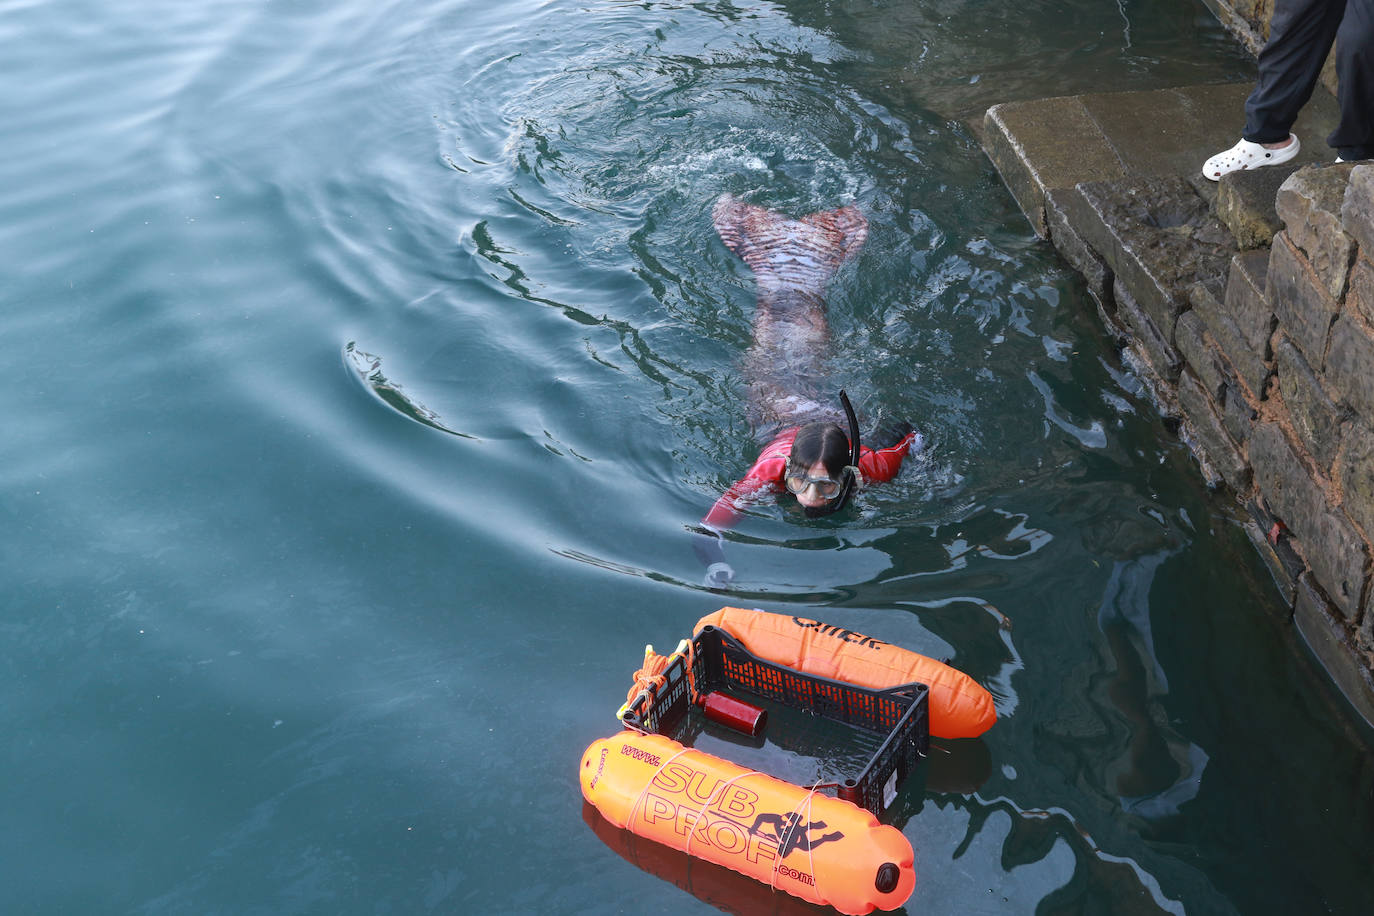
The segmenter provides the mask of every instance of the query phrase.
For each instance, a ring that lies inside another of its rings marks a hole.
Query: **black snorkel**
[[[817,507],[803,507],[806,517],[813,518],[828,515],[843,509],[858,486],[859,463],[861,448],[858,422],[854,411],[845,391],[841,390],[838,395],[849,425],[850,463],[842,470],[843,480],[839,493],[823,506]]]
[[[861,454],[860,436],[857,418],[845,390],[840,390],[839,397],[846,416],[849,428],[850,452],[850,463],[844,470],[845,478],[840,494],[835,498],[832,512],[842,509],[858,486],[859,463]]]

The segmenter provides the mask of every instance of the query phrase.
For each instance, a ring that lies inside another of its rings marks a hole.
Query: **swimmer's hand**
[[[727,562],[717,562],[711,564],[707,569],[704,580],[704,584],[707,588],[718,589],[728,588],[733,582],[735,575],[733,568]]]
[[[877,451],[895,446],[913,430],[913,426],[909,422],[892,420],[882,424],[869,438],[865,443]]]
[[[709,589],[727,589],[733,582],[735,574],[732,566],[726,561],[719,533],[700,531],[693,537],[693,548],[699,560],[706,568],[703,584]]]

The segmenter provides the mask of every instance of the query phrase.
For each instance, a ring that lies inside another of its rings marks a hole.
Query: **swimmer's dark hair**
[[[822,461],[829,475],[838,480],[851,459],[850,444],[845,432],[837,424],[826,422],[815,422],[798,429],[789,457],[789,464],[802,469],[810,468],[817,460]]]

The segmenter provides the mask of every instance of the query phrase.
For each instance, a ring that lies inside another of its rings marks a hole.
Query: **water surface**
[[[907,912],[1368,912],[1374,827],[1368,745],[1313,673],[1227,499],[1214,498],[1105,341],[1081,282],[1028,227],[978,146],[972,124],[990,104],[1016,98],[1251,78],[1252,68],[1199,3],[695,2],[96,3],[0,1],[6,91],[0,98],[0,334],[8,368],[0,456],[3,781],[0,880],[14,912],[291,913],[786,911],[791,902],[736,890],[723,902],[631,864],[584,820],[575,767],[588,742],[607,733],[646,642],[669,646],[725,601],[819,618],[952,661],[994,691],[1002,718],[980,745],[951,748],[900,796],[896,820],[917,850],[918,885]],[[703,590],[689,529],[755,454],[739,393],[754,294],[750,274],[713,235],[708,212],[724,191],[795,215],[854,202],[870,216],[870,241],[831,296],[833,385],[849,389],[868,421],[907,417],[927,434],[928,450],[841,517],[818,522],[764,502],[729,537],[739,588],[727,596]],[[782,767],[811,766],[783,737],[758,752]]]

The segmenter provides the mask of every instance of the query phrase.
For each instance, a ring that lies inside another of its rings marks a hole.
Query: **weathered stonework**
[[[1217,182],[1216,215],[1234,236],[1239,247],[1243,249],[1268,248],[1274,236],[1283,226],[1276,208],[1276,196],[1282,184],[1300,166],[1286,165],[1259,169],[1237,171],[1224,176]]]
[[[1354,166],[1349,175],[1349,185],[1341,206],[1341,219],[1344,230],[1352,236],[1368,258],[1374,258],[1374,164],[1363,164]]]
[[[1353,268],[1347,298],[1347,304],[1360,319],[1374,327],[1374,261],[1364,257],[1358,257]]]
[[[1268,23],[1272,13],[1273,0],[1204,0],[1205,4],[1225,27],[1254,55],[1258,54],[1268,37]]]
[[[1367,597],[1363,617],[1363,623],[1357,632],[1356,643],[1361,651],[1374,655],[1374,609],[1374,588],[1370,588],[1370,595]]]
[[[1278,387],[1297,434],[1322,474],[1329,474],[1340,442],[1342,412],[1329,398],[1303,356],[1286,338],[1281,335],[1275,351]]]
[[[1223,146],[1205,112],[1239,110],[1243,92],[1214,87],[1001,105],[985,122],[1003,135],[985,142],[1031,221],[1083,275],[1113,342],[1193,453],[1207,484],[1231,491],[1252,517],[1242,527],[1271,573],[1290,619],[1350,702],[1374,725],[1374,455],[1374,165],[1310,167],[1327,153],[1306,145],[1287,176],[1279,169],[1230,176],[1210,188],[1196,176],[1197,163]],[[1140,98],[1151,125],[1168,124],[1157,144],[1137,144],[1140,113],[1130,107]],[[1073,135],[1078,128],[1091,132],[1080,171]],[[1330,131],[1301,120],[1294,129],[1307,139]]]
[[[1187,305],[1188,288],[1193,282],[1224,279],[1229,261],[1237,248],[1224,227],[1209,213],[1207,203],[1182,179],[1147,178],[1136,181],[1085,182],[1076,186],[1090,215],[1084,221],[1083,238],[1098,251],[1166,342],[1172,346],[1175,320]]]
[[[1190,433],[1207,464],[1235,491],[1243,491],[1249,486],[1251,471],[1243,456],[1227,432],[1221,418],[1217,415],[1213,400],[1190,373],[1184,371],[1178,383],[1178,399],[1185,428]]]
[[[1299,250],[1284,231],[1275,237],[1267,272],[1266,299],[1289,336],[1312,364],[1319,367],[1323,364],[1328,334],[1337,313],[1338,302],[1330,297],[1319,282]]]
[[[1374,337],[1350,317],[1341,317],[1332,328],[1330,351],[1328,355],[1324,374],[1333,397],[1341,403],[1350,407],[1358,414],[1365,417],[1374,417]]]
[[[1343,298],[1356,247],[1355,241],[1342,226],[1341,213],[1352,164],[1320,168],[1304,168],[1297,171],[1280,186],[1276,200],[1277,214],[1284,224],[1288,239],[1302,252],[1319,284],[1332,300]]]
[[[1340,463],[1339,477],[1342,494],[1341,507],[1364,532],[1374,532],[1374,432],[1363,422],[1352,422],[1347,426],[1344,450]]]
[[[1190,303],[1201,318],[1215,344],[1215,352],[1225,358],[1245,388],[1250,399],[1255,402],[1260,401],[1270,371],[1262,356],[1246,343],[1245,336],[1231,314],[1218,300],[1211,286],[1207,284],[1196,284],[1190,291]]]
[[[1178,352],[1194,372],[1207,398],[1218,404],[1222,403],[1226,386],[1232,376],[1224,361],[1208,341],[1206,327],[1198,312],[1195,308],[1180,315],[1176,325],[1175,335]]]
[[[1268,347],[1277,319],[1265,295],[1265,287],[1271,250],[1267,248],[1240,252],[1232,260],[1226,286],[1225,303],[1250,348],[1264,361],[1270,358]]]
[[[1270,26],[1275,0],[1203,0],[1204,4],[1211,10],[1225,28],[1229,31],[1254,55],[1258,55],[1269,38]],[[1337,90],[1333,50],[1324,63],[1319,80],[1333,96]]]
[[[1243,392],[1234,386],[1228,384],[1224,397],[1223,412],[1223,422],[1228,432],[1236,442],[1243,445],[1249,438],[1258,415],[1255,409],[1246,398]]]
[[[1352,621],[1358,614],[1363,597],[1368,560],[1364,542],[1344,515],[1330,506],[1322,489],[1308,474],[1296,452],[1276,423],[1263,423],[1256,426],[1249,442],[1249,456],[1256,482],[1265,501],[1274,513],[1297,536],[1304,557],[1331,601]]]
[[[1355,638],[1355,644],[1364,652],[1374,655],[1374,612],[1370,612],[1370,607],[1374,605],[1374,596],[1364,603],[1364,620]]]

